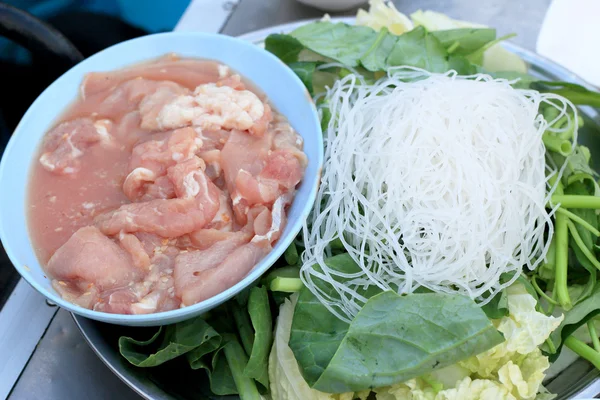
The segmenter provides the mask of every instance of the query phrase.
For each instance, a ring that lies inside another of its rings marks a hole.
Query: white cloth
[[[548,10],[541,28],[537,43],[537,53],[565,67],[593,85],[600,87],[600,52],[598,44],[600,37],[600,0],[553,0]]]

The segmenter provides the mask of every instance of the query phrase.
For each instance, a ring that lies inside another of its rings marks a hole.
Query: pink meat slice
[[[227,130],[203,130],[199,128],[196,128],[197,135],[202,141],[202,151],[217,150],[221,150],[224,146],[228,139],[230,135],[231,131]]]
[[[124,205],[113,211],[101,215],[96,218],[96,224],[101,231],[108,235],[114,235],[122,231],[127,233],[140,232],[154,233],[167,238],[174,238],[194,231],[203,227],[213,218],[217,208],[212,209],[209,207],[205,208],[194,198],[187,199],[157,199],[142,203],[133,203]]]
[[[199,60],[182,60],[175,56],[167,56],[153,63],[146,64],[112,72],[95,72],[87,74],[82,85],[81,90],[84,98],[105,91],[122,83],[137,78],[154,81],[162,81],[166,78],[184,87],[192,89],[199,85],[215,81],[219,79],[219,75],[218,66],[211,62]]]
[[[86,150],[97,143],[103,142],[108,144],[111,141],[110,132],[113,123],[107,120],[94,121],[88,118],[80,118],[61,123],[50,131],[46,136],[43,146],[42,154],[39,160],[42,166],[49,171],[58,174],[73,174],[80,170],[80,158],[84,155]]]
[[[175,192],[178,198],[193,198],[198,196],[209,199],[216,199],[217,203],[220,192],[209,179],[204,172],[205,164],[203,160],[194,156],[189,159],[168,168],[167,175],[173,184]]]
[[[151,131],[156,131],[160,129],[157,118],[163,107],[180,95],[186,95],[190,91],[178,85],[163,85],[165,86],[160,86],[152,93],[144,97],[140,103],[139,108],[141,119],[141,128]]]
[[[271,205],[279,197],[288,192],[295,190],[295,186],[300,182],[304,173],[305,164],[296,156],[292,146],[287,147],[283,145],[279,150],[271,150],[275,138],[269,134],[259,138],[237,131],[233,131],[221,153],[223,169],[225,179],[232,198],[234,215],[237,223],[244,224],[249,208],[257,204]]]
[[[130,172],[126,178],[123,187],[124,194],[131,200],[136,201],[143,197],[149,189],[148,185],[155,182],[166,173],[168,168],[180,162],[192,158],[201,144],[192,128],[182,128],[174,131],[156,135],[151,139],[139,144],[134,147],[129,165]],[[162,181],[156,189],[160,192],[161,187],[166,195],[156,198],[167,198],[171,192],[167,183]]]
[[[234,247],[236,249],[227,248],[227,253],[215,250],[215,255],[211,264],[202,261],[209,257],[206,253],[211,251],[216,245],[205,251],[190,252],[188,257],[182,258],[181,254],[176,261],[175,272],[175,289],[178,296],[180,296],[184,305],[191,305],[210,298],[234,285],[246,276],[252,269],[272,248],[265,242],[257,243],[251,242]]]
[[[287,150],[275,150],[268,156],[265,167],[258,176],[257,180],[259,185],[264,182],[265,184],[269,181],[276,182],[279,186],[281,188],[287,191],[294,189],[301,180],[304,173],[304,168],[299,159],[291,151]]]
[[[232,233],[225,239],[216,242],[206,250],[190,251],[179,254],[175,260],[174,274],[176,295],[182,299],[182,303],[186,305],[190,305],[200,301],[197,289],[202,283],[204,279],[201,276],[205,271],[217,268],[220,265],[230,256],[235,254],[236,249],[249,242],[253,234],[242,231],[238,232]]]
[[[233,212],[232,208],[230,204],[230,200],[229,196],[226,191],[221,191],[219,198],[219,208],[212,221],[207,226],[207,228],[214,229],[222,231],[231,231],[233,228]]]
[[[273,120],[271,127],[274,133],[273,150],[288,150],[292,155],[298,159],[303,169],[307,166],[308,160],[306,155],[303,151],[303,138],[295,131],[284,117],[280,115],[276,115]]]
[[[199,152],[198,155],[206,164],[206,173],[208,177],[212,180],[216,179],[221,175],[222,169],[221,165],[222,165],[221,151],[217,149]]]
[[[137,281],[142,275],[142,271],[134,266],[130,255],[117,244],[95,227],[89,226],[80,229],[74,233],[68,241],[53,254],[47,265],[47,272],[55,279],[59,281],[65,280],[82,282],[97,287],[100,291],[126,286],[131,282]]]
[[[134,266],[142,270],[146,271],[150,265],[150,258],[148,254],[145,250],[143,245],[139,239],[135,235],[131,234],[125,234],[123,233],[119,235],[119,240],[121,245],[130,255],[132,259]]]
[[[155,199],[170,199],[176,197],[175,190],[174,186],[170,179],[166,176],[160,176],[153,182],[144,184],[143,188],[144,192],[141,197],[141,201],[147,201]]]
[[[171,81],[164,81],[150,80],[139,77],[122,82],[98,92],[86,94],[84,90],[82,93],[82,100],[70,111],[68,115],[73,116],[94,115],[100,118],[107,118],[116,121],[120,120],[124,115],[138,110],[143,100],[157,92],[172,92],[184,95],[190,91],[186,88]],[[149,107],[146,111],[149,112],[153,107]]]
[[[173,182],[176,194],[180,194],[184,198],[151,200],[147,202],[126,204],[113,211],[101,215],[96,218],[96,224],[102,232],[108,235],[113,235],[122,231],[127,233],[138,232],[145,232],[154,233],[167,238],[174,238],[200,229],[211,222],[219,209],[219,189],[209,180],[201,169],[186,170],[185,167],[197,162],[195,158],[175,166],[173,170],[169,170],[169,178]]]
[[[235,190],[235,180],[239,172],[243,170],[254,176],[258,175],[264,167],[272,145],[273,137],[270,133],[260,138],[252,136],[242,131],[233,130],[221,152],[222,166],[225,178],[231,194]]]
[[[133,149],[129,167],[131,171],[140,167],[147,168],[160,176],[165,174],[167,168],[179,162],[193,157],[201,145],[201,141],[197,140],[196,132],[191,128],[187,127],[168,132],[153,135],[151,139],[136,145]]]

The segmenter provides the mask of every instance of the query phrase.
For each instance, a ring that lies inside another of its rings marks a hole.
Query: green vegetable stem
[[[564,343],[567,347],[580,356],[584,358],[594,365],[598,369],[600,369],[600,353],[589,346],[582,341],[578,339],[573,336],[569,336],[569,337],[565,339]]]
[[[567,286],[568,252],[569,245],[568,234],[568,223],[569,221],[566,215],[560,213],[556,215],[555,228],[556,247],[555,248],[555,287],[557,300],[565,310],[571,309],[571,302]]]
[[[561,207],[568,208],[600,209],[600,197],[595,196],[591,195],[562,195],[558,194],[551,197],[551,205],[555,205],[560,204]]]
[[[247,377],[244,373],[244,369],[248,362],[248,357],[235,336],[231,334],[224,334],[223,338],[226,344],[223,349],[226,359],[230,369],[241,400],[261,400],[260,394],[253,379]]]
[[[550,150],[558,153],[565,157],[572,153],[572,144],[570,141],[557,136],[546,130],[542,137],[543,142],[547,150]]]

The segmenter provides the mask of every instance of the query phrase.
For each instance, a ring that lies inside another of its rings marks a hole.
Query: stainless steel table
[[[12,296],[11,311],[5,307],[0,311],[0,322],[8,325],[10,331],[4,337],[0,335],[0,346],[6,354],[0,353],[0,397],[2,397],[2,380],[10,382],[6,392],[11,400],[31,399],[58,400],[83,399],[95,400],[106,399],[121,400],[140,399],[135,393],[110,372],[88,347],[76,327],[69,313],[46,303],[24,282],[20,282]],[[518,34],[513,42],[534,51],[536,39],[546,11],[551,0],[529,0],[525,2],[517,0],[395,0],[396,7],[407,14],[420,9],[429,9],[439,11],[460,19],[482,23],[497,28],[500,34],[514,32]],[[302,5],[293,0],[240,0],[221,32],[231,35],[237,35],[274,25],[301,19],[321,17],[322,12]],[[39,343],[12,349],[3,348],[1,342],[15,341],[20,335],[25,336],[41,337]],[[20,315],[19,308],[28,301],[38,305],[34,315]],[[13,386],[10,375],[17,379]],[[236,5],[232,1],[227,6]]]

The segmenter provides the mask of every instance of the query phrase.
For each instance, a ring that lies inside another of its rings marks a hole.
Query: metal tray
[[[160,400],[183,399],[240,399],[236,397],[215,397],[209,391],[205,373],[201,371],[191,371],[183,362],[180,366],[176,361],[154,368],[135,368],[121,357],[118,350],[118,338],[123,335],[139,338],[150,337],[153,332],[152,328],[140,328],[122,327],[98,322],[73,315],[74,320],[88,343],[102,361],[123,381],[144,398]],[[558,394],[557,400],[576,399],[591,399],[600,394],[600,372],[584,360],[577,359],[559,374],[545,383],[550,392]],[[564,68],[534,53],[506,41],[505,48],[519,55],[528,63],[530,72],[534,76],[548,80],[568,81],[580,84],[592,90],[597,90],[576,75]],[[584,107],[582,111],[586,126],[580,131],[580,142],[590,147],[594,159],[600,159],[600,115],[596,109]],[[269,34],[289,32],[297,27],[311,21],[300,21],[255,31],[239,36],[260,46]],[[354,18],[337,18],[334,20],[352,23]]]

